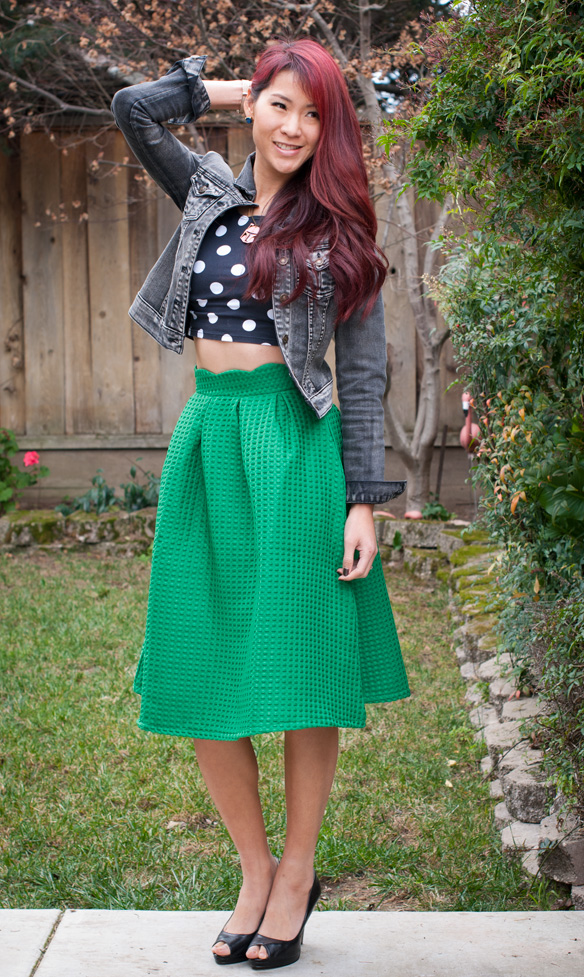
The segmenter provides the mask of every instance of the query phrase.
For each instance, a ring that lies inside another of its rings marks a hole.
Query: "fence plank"
[[[127,325],[127,312],[130,302],[130,274],[127,193],[127,172],[125,167],[114,168],[104,161],[122,162],[129,154],[121,132],[113,131],[102,137],[103,163],[95,174],[89,176],[88,193],[88,230],[91,346],[92,350],[95,429],[100,432],[134,432],[134,407],[131,332]],[[88,161],[96,156],[95,144],[89,144],[87,148]]]
[[[195,364],[194,343],[186,339],[184,353],[180,357],[170,350],[160,348],[160,367],[161,383],[160,394],[162,418],[162,431],[168,434],[172,431],[187,400],[194,391],[193,369]],[[162,252],[180,221],[180,213],[169,197],[158,197],[158,252]]]
[[[24,284],[23,298],[25,351],[26,431],[30,434],[57,434],[65,431],[64,386],[62,257],[62,226],[58,221],[60,197],[60,153],[45,133],[34,132],[22,138],[22,167],[21,171],[23,208],[22,235]]]
[[[254,147],[251,131],[252,127],[243,125],[243,126],[228,129],[228,162],[237,178],[244,164],[249,153],[253,151]]]
[[[89,286],[87,232],[87,222],[84,218],[87,212],[87,167],[85,155],[72,140],[66,154],[61,156],[61,195],[67,220],[62,224],[63,272],[63,309],[65,372],[65,424],[67,434],[89,433],[94,430],[91,335],[89,309]]]
[[[0,326],[0,424],[19,434],[25,432],[25,383],[24,370],[21,221],[22,205],[20,191],[20,160],[18,155],[10,156],[0,152]]]
[[[158,256],[157,219],[158,208],[156,196],[159,191],[143,184],[140,173],[129,168],[128,176],[130,270],[131,298],[135,296]],[[160,354],[158,345],[140,326],[130,320],[134,385],[135,433],[154,433],[162,431]],[[137,174],[141,179],[135,180]]]

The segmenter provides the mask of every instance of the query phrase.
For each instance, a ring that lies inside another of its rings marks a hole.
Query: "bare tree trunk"
[[[388,361],[388,380],[384,402],[385,417],[392,447],[406,466],[408,482],[406,498],[406,510],[421,510],[430,497],[430,471],[435,440],[438,432],[440,403],[440,360],[442,348],[450,333],[448,328],[439,333],[436,306],[428,294],[426,281],[432,275],[436,253],[430,246],[439,239],[448,219],[451,200],[446,200],[434,227],[423,264],[421,269],[418,248],[418,233],[411,204],[406,193],[399,194],[404,182],[393,163],[388,159],[382,166],[383,175],[395,189],[387,197],[387,222],[382,231],[380,246],[387,247],[390,222],[398,226],[404,245],[406,290],[413,314],[416,331],[423,349],[423,371],[413,433],[409,438],[390,399],[391,377],[391,363]],[[288,9],[309,10],[315,25],[342,67],[347,66],[349,59],[331,26],[320,12],[316,4],[284,4]],[[382,130],[382,113],[372,79],[358,72],[357,79],[373,132]],[[378,8],[369,0],[359,0],[360,55],[364,64],[371,54],[371,10]]]

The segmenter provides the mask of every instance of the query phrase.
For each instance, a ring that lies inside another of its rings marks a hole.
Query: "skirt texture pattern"
[[[195,367],[196,391],[184,408],[171,439],[163,469],[154,543],[145,637],[133,687],[141,696],[140,727],[157,733],[228,741],[259,733],[320,726],[363,727],[366,722],[365,703],[388,702],[410,694],[379,554],[366,578],[340,583],[336,568],[342,566],[346,510],[340,411],[334,405],[320,421],[299,393],[284,363],[267,363],[253,370],[229,370],[218,373]]]

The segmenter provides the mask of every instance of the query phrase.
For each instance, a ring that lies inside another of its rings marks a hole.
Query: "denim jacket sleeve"
[[[190,180],[201,159],[166,128],[164,122],[184,124],[194,120],[210,109],[210,100],[200,77],[206,56],[193,56],[176,62],[161,79],[123,88],[115,94],[111,106],[115,121],[136,157],[155,181],[173,200],[182,211],[191,185]]]
[[[362,321],[360,309],[346,321],[338,324],[335,334],[335,359],[337,388],[341,413],[343,444],[343,460],[347,487],[346,502],[351,503],[381,503],[395,497],[405,491],[406,481],[384,481],[385,455],[383,397],[385,388],[387,356],[383,301],[380,292],[370,314]]]

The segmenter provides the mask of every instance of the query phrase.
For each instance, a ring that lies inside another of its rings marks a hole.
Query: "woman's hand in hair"
[[[351,505],[345,524],[344,535],[344,547],[343,566],[337,569],[338,579],[342,581],[350,581],[354,579],[366,577],[370,570],[378,548],[373,517],[373,504],[359,504]],[[354,559],[355,549],[359,554],[359,560]]]

